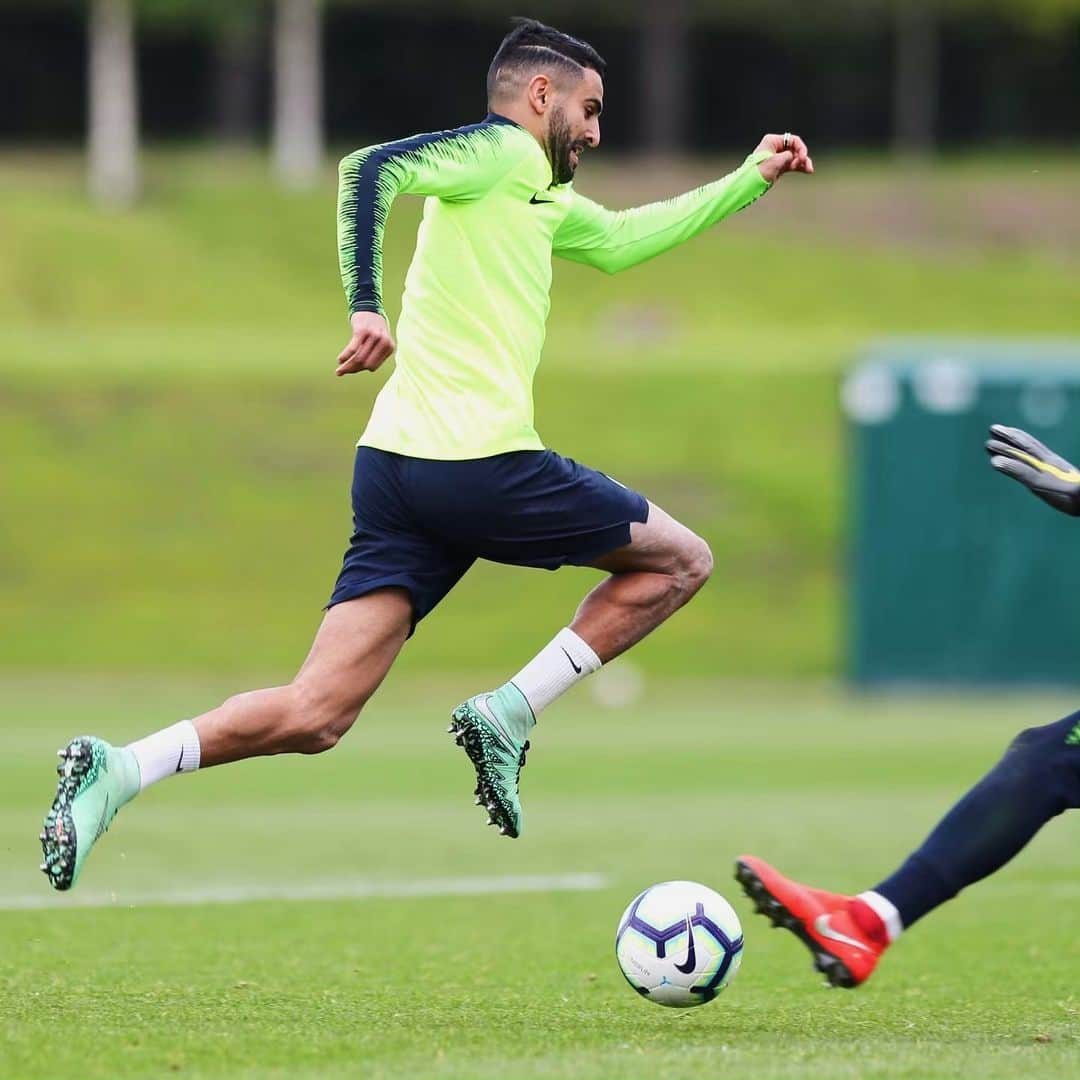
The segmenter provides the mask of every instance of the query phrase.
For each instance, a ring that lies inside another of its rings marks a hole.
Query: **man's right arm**
[[[517,162],[516,150],[508,151],[504,131],[497,126],[482,124],[380,144],[354,152],[343,159],[339,165],[338,240],[341,274],[351,316],[358,312],[383,312],[382,279],[383,234],[393,199],[403,193],[433,196],[452,201],[470,201],[483,197]]]

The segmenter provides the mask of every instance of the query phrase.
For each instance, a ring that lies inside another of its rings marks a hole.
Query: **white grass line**
[[[381,898],[397,899],[600,890],[608,885],[608,877],[597,873],[573,873],[569,874],[383,880],[377,879],[351,879],[278,884],[258,882],[230,885],[226,884],[190,889],[150,891],[121,891],[105,894],[76,890],[66,896],[52,893],[11,895],[0,894],[0,911],[50,909],[149,906],[194,906],[206,904],[236,904],[260,901],[330,901]]]

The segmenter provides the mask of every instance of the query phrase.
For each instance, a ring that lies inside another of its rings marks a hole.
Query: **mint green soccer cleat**
[[[56,794],[40,835],[44,858],[40,868],[55,889],[63,891],[73,886],[93,845],[108,828],[119,809],[138,793],[140,784],[138,764],[130,750],[113,747],[97,737],[83,736],[75,739],[57,754],[62,759],[57,767],[59,778]]]
[[[517,838],[523,830],[523,814],[519,797],[519,777],[530,745],[525,735],[535,722],[530,707],[515,686],[509,684],[498,691],[474,696],[455,708],[448,731],[456,737],[456,743],[464,748],[476,771],[476,804],[485,806],[489,814],[488,825],[497,825],[501,835]]]

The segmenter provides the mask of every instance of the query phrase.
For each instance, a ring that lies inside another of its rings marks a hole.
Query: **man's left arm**
[[[994,424],[990,430],[990,437],[985,446],[995,470],[1016,479],[1049,505],[1070,516],[1080,517],[1080,470],[1033,436],[1021,429]]]
[[[612,211],[576,194],[570,210],[554,237],[553,254],[614,273],[628,268],[673,248],[755,201],[786,171],[814,172],[805,143],[796,135],[767,135],[741,167],[727,176],[678,197],[630,210]]]

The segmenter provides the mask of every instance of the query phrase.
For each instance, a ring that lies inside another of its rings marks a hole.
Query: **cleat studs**
[[[42,862],[39,867],[40,871],[45,872],[43,873],[48,873],[48,867],[46,862]]]
[[[497,823],[493,817],[489,817],[486,823],[486,826],[495,826]]]
[[[68,752],[66,748],[57,751],[57,756],[62,759],[66,758]]]
[[[500,827],[500,835],[505,836],[509,835],[509,829],[505,825]]]
[[[474,806],[482,806],[484,805],[483,801],[481,797],[477,796],[474,801]]]

